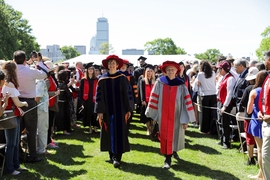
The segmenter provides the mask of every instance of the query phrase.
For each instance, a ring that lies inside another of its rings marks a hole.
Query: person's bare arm
[[[9,94],[6,94],[2,99],[3,104],[2,105],[0,108],[0,116],[2,116],[8,104]]]

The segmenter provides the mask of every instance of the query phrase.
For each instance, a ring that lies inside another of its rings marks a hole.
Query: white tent
[[[146,62],[149,64],[155,65],[159,65],[163,63],[165,61],[169,60],[177,62],[183,61],[187,61],[192,63],[194,60],[200,61],[200,60],[196,58],[189,55],[142,55],[147,58]],[[64,61],[65,62],[69,62],[69,65],[72,66],[72,65],[75,66],[76,62],[80,62],[85,63],[93,62],[96,64],[101,65],[101,61],[107,57],[109,55],[80,55],[80,56]],[[139,66],[139,63],[137,59],[141,56],[139,55],[121,55],[120,58],[128,60],[129,62],[134,64],[134,66]]]

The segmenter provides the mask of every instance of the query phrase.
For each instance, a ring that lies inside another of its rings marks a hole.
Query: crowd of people
[[[60,132],[70,136],[76,126],[76,121],[81,119],[83,126],[89,128],[89,134],[98,133],[100,128],[100,150],[108,152],[109,160],[115,168],[120,167],[123,153],[130,151],[128,138],[131,120],[135,111],[140,114],[140,122],[146,125],[146,135],[156,136],[160,143],[160,151],[165,157],[163,168],[169,169],[171,165],[171,158],[180,159],[177,152],[185,147],[185,131],[190,123],[199,128],[202,135],[218,135],[219,139],[218,143],[224,149],[231,149],[231,125],[235,125],[238,120],[244,119],[243,129],[246,134],[246,143],[248,154],[248,165],[256,164],[253,147],[257,146],[257,159],[260,169],[257,175],[250,176],[251,179],[270,179],[270,166],[269,145],[270,127],[269,76],[267,70],[270,70],[270,51],[265,53],[265,62],[249,61],[243,58],[235,59],[231,57],[219,56],[215,65],[207,60],[195,61],[191,63],[183,62],[166,61],[159,65],[147,64],[147,58],[139,56],[140,67],[135,67],[127,60],[111,54],[98,65],[91,62],[85,64],[76,61],[75,67],[70,67],[68,63],[54,64],[49,60],[44,60],[40,52],[32,52],[28,61],[25,52],[17,50],[14,54],[14,60],[5,62],[0,73],[0,82],[3,101],[0,111],[1,115],[5,110],[13,109],[18,123],[17,128],[5,129],[4,133],[7,146],[5,151],[6,163],[6,171],[13,175],[18,175],[22,171],[27,169],[20,167],[19,161],[20,143],[20,136],[22,131],[27,133],[29,152],[27,162],[35,163],[43,160],[38,155],[48,153],[47,148],[60,148],[53,138],[53,133]],[[233,109],[237,110],[235,114],[231,114]],[[241,138],[235,132],[235,138]]]

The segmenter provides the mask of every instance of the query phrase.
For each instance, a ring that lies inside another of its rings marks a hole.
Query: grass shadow
[[[130,143],[130,146],[131,150],[135,150],[143,152],[159,152],[160,150],[160,149],[156,147],[150,146],[139,144],[134,144]]]
[[[122,162],[122,166],[121,166],[120,170],[127,172],[129,172],[135,174],[139,174],[147,177],[152,176],[153,176],[158,180],[168,180],[172,179],[177,180],[182,180],[179,178],[174,176],[176,175],[170,171],[166,170],[167,169],[163,169],[160,167],[155,167],[143,164],[139,164]]]
[[[81,127],[77,127],[75,130],[75,132],[73,132],[69,135],[65,135],[61,133],[56,133],[53,137],[56,141],[59,140],[69,140],[67,139],[73,140],[77,140],[83,142],[94,142],[91,139],[91,135],[93,134],[85,133],[85,128]],[[89,128],[88,129],[89,131]]]
[[[41,161],[38,165],[34,164],[25,164],[26,167],[30,169],[34,169],[36,172],[24,172],[19,175],[20,179],[41,179],[41,177],[46,177],[46,179],[62,179],[64,176],[65,178],[66,179],[71,179],[80,175],[83,174],[87,173],[87,171],[85,170],[67,170],[64,168],[62,168],[62,169],[55,165],[49,164],[50,163],[46,160]],[[84,161],[83,163],[85,163]]]
[[[85,160],[87,160],[87,158],[92,158],[92,156],[85,156],[83,153],[83,146],[81,145],[75,145],[62,143],[58,145],[61,147],[58,150],[57,148],[56,154],[51,154],[46,157],[52,161],[60,163],[64,165],[81,165],[85,163]],[[74,161],[74,159],[75,157],[85,159],[84,161]],[[65,158],[63,159],[62,155],[65,154]]]
[[[220,152],[215,149],[208,146],[201,145],[199,144],[195,144],[193,145],[189,143],[186,143],[185,146],[185,148],[194,150],[195,151],[199,151],[203,152],[207,154],[221,154]]]
[[[187,130],[186,132],[185,130],[185,135],[193,138],[207,138],[214,139],[218,139],[217,135],[213,135],[203,134],[195,131],[191,131]]]
[[[207,177],[211,179],[220,180],[228,179],[229,180],[241,180],[232,174],[219,170],[214,170],[209,168],[205,166],[194,163],[181,159],[176,166],[176,164],[174,164],[170,167],[176,171],[179,171],[184,172],[188,174],[192,174],[199,177],[202,176]]]

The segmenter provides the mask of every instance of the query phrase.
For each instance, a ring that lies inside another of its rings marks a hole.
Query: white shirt
[[[201,85],[199,88],[199,92],[198,90],[200,96],[202,96],[215,95],[216,93],[215,86],[215,82],[216,76],[215,78],[215,73],[216,72],[212,71],[212,76],[209,78],[205,78],[205,73],[203,72],[199,72],[197,78]]]
[[[20,97],[29,98],[35,98],[36,96],[36,79],[43,79],[47,77],[47,74],[44,72],[37,69],[31,68],[22,64],[18,64],[17,67],[18,72],[17,70],[18,81],[19,85],[18,90],[20,93]]]
[[[236,72],[234,67],[233,66],[230,70],[230,72],[234,77],[236,81],[238,80],[239,76],[240,75]]]
[[[5,95],[6,93],[10,94],[10,97],[17,97],[21,94],[19,92],[16,88],[5,86],[5,84],[2,88],[2,94]],[[14,83],[9,82],[12,84]]]

